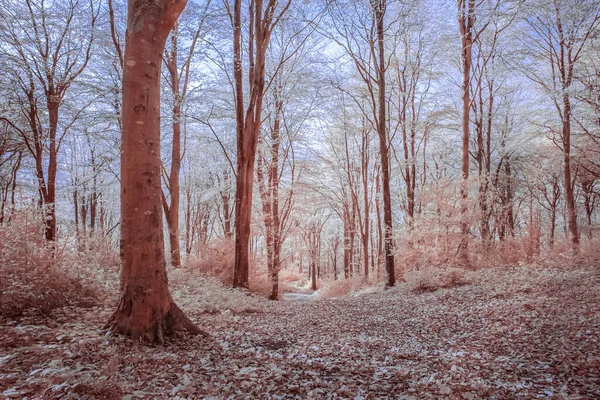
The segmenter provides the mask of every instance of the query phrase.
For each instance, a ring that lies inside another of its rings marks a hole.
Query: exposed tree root
[[[122,335],[139,342],[150,344],[164,344],[167,337],[177,332],[186,331],[193,335],[201,335],[209,338],[210,335],[195,325],[172,300],[168,312],[161,316],[157,316],[157,309],[151,319],[135,318],[132,312],[132,304],[123,297],[120,302],[117,308],[103,327],[111,335]]]

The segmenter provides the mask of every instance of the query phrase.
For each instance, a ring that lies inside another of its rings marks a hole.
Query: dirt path
[[[315,299],[315,292],[306,293],[304,292],[285,292],[282,296],[282,300],[287,301],[311,301]]]
[[[242,313],[223,311],[216,314],[198,313],[188,306],[187,312],[205,329],[213,332],[213,338],[179,336],[163,348],[141,346],[119,338],[105,338],[97,329],[108,316],[110,309],[64,310],[44,320],[23,320],[18,323],[4,321],[0,328],[0,390],[3,397],[81,398],[135,399],[140,398],[304,398],[443,398],[462,399],[551,398],[588,399],[600,397],[600,274],[597,270],[494,273],[483,274],[467,286],[418,294],[406,288],[341,300],[266,302],[262,311]]]

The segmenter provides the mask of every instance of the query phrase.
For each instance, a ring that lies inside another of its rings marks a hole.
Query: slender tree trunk
[[[78,197],[77,182],[78,181],[74,182],[73,196],[74,208],[75,225],[76,231],[76,237],[78,244],[80,239],[79,230],[79,212]]]
[[[11,171],[10,177],[3,189],[2,198],[2,204],[0,214],[0,224],[6,221],[10,221],[11,217],[14,212],[16,208],[15,203],[15,196],[17,181],[17,175],[21,165],[22,157],[22,152],[19,150],[16,160],[12,166]],[[9,201],[9,190],[10,192],[10,211],[7,210],[7,206]]]
[[[221,195],[222,204],[223,208],[223,226],[224,234],[226,238],[231,238],[233,235],[231,227],[231,218],[230,195],[229,191],[222,191],[220,195]],[[225,169],[223,179],[224,183],[229,182],[229,173]]]
[[[564,110],[562,143],[563,145],[564,177],[565,196],[566,204],[567,220],[570,237],[574,251],[578,250],[580,240],[577,223],[577,216],[575,206],[574,192],[571,169],[571,106],[568,93],[565,93],[563,99]]]
[[[380,173],[378,172],[376,176],[376,202],[377,228],[378,233],[377,244],[377,274],[379,278],[379,270],[381,266],[383,257],[383,234],[381,213],[380,206],[381,189],[380,180]]]
[[[348,279],[351,260],[350,253],[351,249],[350,240],[350,214],[346,203],[343,207],[343,242],[344,246],[343,253],[343,259],[344,279]]]
[[[270,182],[271,200],[272,204],[271,208],[273,227],[273,260],[272,265],[273,269],[270,276],[272,289],[270,299],[275,300],[279,299],[279,276],[280,268],[281,246],[282,241],[281,232],[281,225],[279,205],[279,160],[280,138],[280,127],[283,104],[281,100],[277,99],[276,104],[276,116],[272,133],[272,138],[271,153],[272,157],[270,167]]]
[[[235,225],[235,262],[233,283],[234,287],[248,288],[249,266],[249,246],[252,209],[252,198],[254,174],[254,166],[261,118],[264,77],[264,65],[261,61],[260,56],[262,48],[257,48],[256,52],[260,57],[255,66],[254,41],[259,32],[253,33],[257,23],[260,30],[260,21],[255,21],[253,7],[259,7],[262,12],[262,1],[257,4],[252,4],[250,8],[251,20],[249,43],[249,56],[252,67],[250,73],[250,90],[251,94],[248,107],[244,118],[244,100],[242,82],[242,45],[241,0],[235,0],[234,7],[234,68],[236,111],[237,154],[237,175],[235,201],[236,212]],[[264,44],[257,43],[260,47]],[[264,63],[264,52],[262,55]]]
[[[193,238],[192,228],[191,223],[191,209],[192,211],[191,204],[192,201],[191,196],[191,188],[189,184],[186,186],[185,195],[186,202],[185,207],[186,207],[185,214],[185,248],[186,256],[189,256],[191,253]]]
[[[181,267],[181,260],[179,236],[179,221],[180,187],[181,149],[181,122],[182,116],[181,111],[182,97],[180,91],[180,81],[178,63],[178,29],[176,25],[171,36],[171,49],[167,56],[167,68],[170,76],[171,92],[174,104],[172,110],[172,129],[173,133],[172,140],[171,165],[168,180],[169,203],[168,204],[163,193],[163,206],[167,222],[169,237],[170,261],[172,266],[176,268]]]
[[[375,7],[376,28],[377,32],[378,54],[377,78],[378,82],[378,124],[377,128],[379,139],[379,147],[381,160],[383,201],[384,215],[385,239],[384,243],[386,272],[387,276],[386,283],[386,287],[391,287],[395,285],[395,274],[393,242],[392,212],[391,207],[390,178],[390,171],[388,149],[388,138],[386,118],[386,99],[385,64],[386,60],[385,56],[384,39],[384,18],[386,7],[386,0],[379,0]]]
[[[96,227],[96,223],[98,200],[98,196],[97,173],[95,150],[91,150],[90,158],[92,169],[92,187],[89,201],[90,221],[90,237],[93,235]]]
[[[353,201],[352,206],[352,211],[350,219],[349,242],[350,246],[349,247],[349,276],[353,276],[355,272],[355,261],[356,257],[355,250],[356,223],[356,215],[357,211],[356,209],[356,205]]]
[[[550,228],[549,241],[550,249],[554,247],[555,238],[556,220],[556,207],[552,207],[551,209],[550,224]]]
[[[336,242],[334,243],[333,250],[333,261],[332,259],[333,268],[334,280],[336,280],[338,279],[337,274],[337,254],[339,243],[339,237],[336,237]]]
[[[56,187],[57,165],[57,143],[56,136],[58,124],[59,112],[59,104],[53,99],[49,99],[48,104],[49,130],[49,157],[47,173],[47,194],[44,203],[47,208],[45,236],[47,241],[55,241],[57,233],[55,204],[56,200]]]
[[[318,290],[317,289],[317,285],[316,278],[317,280],[316,263],[316,254],[311,254],[311,262],[310,266],[311,270],[311,289],[314,291]]]
[[[163,50],[169,33],[186,4],[185,0],[129,0],[125,54],[125,65],[123,74],[121,170],[121,298],[115,312],[106,326],[111,332],[125,335],[135,340],[163,343],[166,336],[180,330],[186,330],[195,334],[202,333],[183,313],[173,301],[168,288],[162,224],[160,138],[160,74]]]
[[[586,215],[587,227],[587,238],[592,241],[593,237],[592,216],[594,212],[595,208],[596,199],[593,197],[597,195],[594,190],[595,182],[594,180],[587,180],[582,183],[582,188],[584,200],[584,207]]]
[[[470,95],[470,85],[472,58],[472,52],[473,38],[472,29],[475,16],[474,17],[475,0],[459,0],[459,27],[461,36],[462,58],[462,98],[463,102],[462,107],[462,159],[461,168],[462,172],[461,195],[461,224],[462,238],[460,246],[460,260],[464,267],[469,268],[470,264],[468,253],[469,231],[469,225],[467,220],[468,200],[469,157],[470,117],[471,102]]]
[[[367,280],[369,276],[369,232],[370,213],[369,190],[369,148],[368,131],[364,130],[362,133],[362,142],[361,161],[362,167],[363,199],[363,221],[361,230],[364,258],[363,262],[364,268],[364,276]]]

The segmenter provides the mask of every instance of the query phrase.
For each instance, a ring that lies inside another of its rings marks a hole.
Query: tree
[[[469,267],[468,245],[470,227],[466,220],[468,196],[469,162],[470,119],[471,103],[471,70],[473,59],[472,53],[473,49],[473,44],[478,41],[480,35],[487,27],[487,23],[480,27],[476,27],[475,22],[477,18],[476,11],[477,7],[482,5],[474,0],[457,0],[458,14],[458,21],[461,38],[461,61],[462,83],[462,158],[461,167],[463,183],[461,189],[462,204],[461,213],[463,217],[461,224],[461,228],[463,236],[460,246],[460,253],[461,261],[465,267]]]
[[[506,53],[500,45],[500,36],[513,23],[522,1],[517,0],[511,6],[510,1],[498,2],[492,7],[493,14],[487,17],[485,26],[479,31],[478,38],[473,44],[475,56],[470,85],[471,97],[471,109],[473,116],[471,121],[474,126],[474,141],[475,148],[472,153],[473,158],[476,163],[479,183],[478,188],[478,199],[480,215],[480,231],[481,239],[487,249],[491,244],[492,234],[490,223],[490,218],[493,212],[491,191],[492,175],[492,154],[495,149],[492,145],[493,133],[496,127],[494,123],[500,107],[510,105],[509,101],[501,99],[502,94],[501,90],[506,84],[506,78],[501,75],[499,71]]]
[[[325,214],[324,210],[317,211],[317,216],[307,217],[308,220],[302,229],[302,238],[309,252],[309,270],[311,282],[311,290],[317,290],[317,281],[318,275],[317,271],[320,270],[320,263],[321,235],[325,224],[329,218],[330,215]]]
[[[373,3],[374,11],[374,17],[376,22],[378,61],[374,60],[378,90],[378,108],[377,131],[379,139],[380,160],[382,175],[381,174],[384,215],[385,239],[384,243],[385,259],[385,265],[387,277],[386,286],[390,287],[395,285],[395,279],[393,245],[392,213],[391,206],[390,183],[389,148],[389,133],[387,129],[386,114],[386,60],[384,42],[384,18],[386,10],[386,0],[381,0]]]
[[[19,108],[19,121],[3,117],[1,118],[19,132],[28,151],[34,159],[35,163],[34,173],[37,180],[40,202],[46,209],[45,236],[48,241],[56,241],[56,181],[58,169],[58,155],[65,135],[87,104],[74,114],[71,120],[60,124],[60,110],[69,89],[86,68],[91,58],[95,32],[95,27],[100,8],[90,1],[86,8],[78,1],[70,1],[63,4],[56,2],[50,5],[34,0],[25,0],[24,5],[19,7],[8,7],[2,1],[2,9],[13,12],[2,13],[1,20],[4,26],[1,35],[1,41],[7,44],[0,51],[10,60],[14,70],[9,72],[12,76]],[[38,103],[41,94],[46,103]],[[74,32],[85,29],[83,36]]]
[[[15,209],[15,196],[17,181],[17,175],[21,165],[24,146],[15,139],[14,129],[7,123],[0,124],[0,220],[0,224],[10,219],[12,213]]]
[[[269,132],[270,148],[259,152],[257,164],[257,178],[262,205],[268,261],[267,259],[269,279],[271,283],[271,291],[269,298],[276,301],[279,297],[279,291],[278,287],[281,252],[281,248],[285,238],[284,230],[293,204],[293,189],[288,190],[287,196],[280,198],[280,186],[281,176],[287,162],[291,163],[291,176],[292,184],[295,177],[295,167],[293,157],[293,139],[289,134],[289,130],[284,120],[282,129],[282,121],[284,117],[284,104],[281,81],[273,89],[274,112],[273,123],[269,125]],[[282,150],[282,131],[287,133],[289,142]],[[266,152],[270,153],[270,157],[266,156]]]
[[[392,51],[392,73],[390,85],[391,100],[390,119],[391,152],[401,167],[400,171],[406,188],[406,197],[404,209],[406,214],[405,218],[409,231],[412,229],[415,217],[419,212],[419,199],[418,186],[426,184],[427,170],[427,146],[430,132],[434,126],[435,104],[430,93],[435,84],[434,79],[436,69],[441,67],[435,63],[439,38],[438,27],[429,27],[426,21],[432,17],[425,9],[429,10],[431,5],[420,1],[415,3],[407,15],[400,19],[400,34],[395,47]],[[402,142],[396,144],[395,137]]]
[[[573,178],[572,133],[573,101],[575,74],[587,46],[600,26],[600,4],[593,0],[552,0],[550,4],[531,4],[530,15],[525,21],[530,29],[526,42],[529,51],[547,63],[548,68],[541,69],[531,68],[526,74],[543,89],[551,98],[560,120],[560,128],[558,132],[563,158],[563,180],[564,194],[570,239],[574,250],[578,249],[580,240],[579,235],[574,190],[575,182]]]
[[[242,48],[242,20],[241,16],[242,0],[235,0],[233,9],[226,3],[233,28],[234,38],[234,65],[235,99],[237,146],[237,163],[235,205],[235,261],[233,287],[248,288],[249,262],[249,247],[255,160],[262,119],[262,108],[265,89],[265,57],[273,29],[279,22],[291,4],[291,0],[286,1],[281,9],[277,12],[278,0],[270,0],[263,6],[263,0],[255,0],[250,3],[250,15],[247,40],[248,46],[248,69],[249,93],[247,106],[244,107]]]
[[[181,162],[185,152],[185,147],[182,151],[182,136],[181,129],[183,116],[182,109],[187,95],[191,72],[190,68],[197,44],[204,26],[207,15],[207,10],[210,5],[211,1],[207,0],[204,6],[197,28],[193,31],[190,44],[187,50],[182,46],[182,42],[190,40],[186,36],[183,39],[177,22],[171,34],[170,47],[165,53],[164,60],[169,76],[168,83],[171,89],[172,101],[172,149],[170,161],[170,170],[167,177],[166,168],[163,168],[165,177],[164,181],[169,195],[162,194],[162,203],[168,227],[171,265],[178,268],[181,264],[179,233],[180,183],[180,174]],[[183,55],[183,64],[179,67],[179,57]]]
[[[384,255],[386,274],[386,286],[390,287],[395,285],[392,214],[390,187],[389,138],[387,119],[386,72],[389,62],[385,50],[385,32],[388,30],[384,22],[387,6],[386,0],[371,0],[367,6],[361,2],[353,3],[335,3],[330,12],[333,22],[335,33],[324,33],[341,46],[352,61],[362,81],[366,85],[368,103],[371,113],[367,113],[363,111],[363,115],[377,133],[379,141],[379,145],[383,207],[384,243]]]
[[[184,314],[174,302],[168,288],[164,247],[161,195],[160,124],[160,77],[163,51],[169,34],[186,4],[186,0],[129,0],[128,9],[126,42],[124,60],[122,100],[121,193],[121,297],[116,310],[106,325],[112,333],[125,335],[133,339],[153,343],[163,343],[166,336],[180,330],[186,330],[194,334],[203,333]]]

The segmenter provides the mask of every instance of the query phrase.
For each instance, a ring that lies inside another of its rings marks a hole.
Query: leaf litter
[[[0,393],[2,398],[125,399],[263,398],[282,399],[398,399],[485,399],[528,398],[585,399],[600,398],[600,272],[597,268],[569,269],[514,269],[475,272],[468,285],[417,293],[406,283],[390,290],[373,290],[361,295],[327,300],[296,302],[272,302],[239,292],[227,291],[238,300],[208,306],[200,301],[202,284],[195,292],[189,280],[185,289],[175,290],[177,300],[196,323],[211,334],[210,339],[177,334],[163,347],[146,346],[118,337],[105,336],[100,328],[109,317],[112,306],[59,309],[44,317],[33,315],[16,320],[2,320],[0,326]]]

